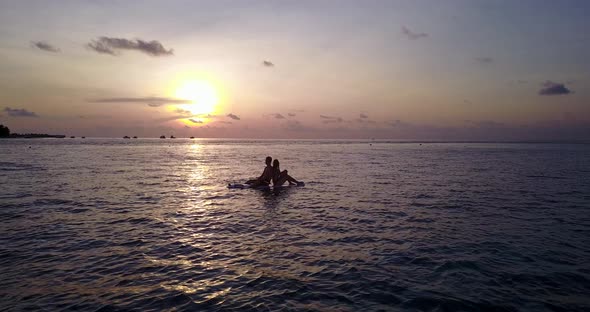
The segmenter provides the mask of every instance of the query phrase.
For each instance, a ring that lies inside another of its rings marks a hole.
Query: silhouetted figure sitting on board
[[[251,185],[252,187],[267,186],[270,184],[271,180],[273,177],[273,167],[271,166],[272,158],[273,157],[267,156],[265,160],[266,165],[261,176],[255,179],[249,180],[245,183]]]
[[[300,182],[295,179],[291,176],[289,175],[287,170],[281,171],[280,168],[280,164],[278,159],[274,159],[272,169],[273,173],[272,180],[274,186],[282,186],[285,182],[289,182],[289,185],[303,185],[303,182]]]

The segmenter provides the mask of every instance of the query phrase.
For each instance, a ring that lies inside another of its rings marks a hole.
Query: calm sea
[[[115,139],[0,139],[0,311],[43,310],[123,311],[294,310],[343,311],[374,310],[465,311],[590,311],[590,144],[505,144],[409,143],[345,141],[290,141]],[[278,158],[295,178],[306,182],[306,186],[267,191],[227,189],[226,185],[260,175],[267,155]]]

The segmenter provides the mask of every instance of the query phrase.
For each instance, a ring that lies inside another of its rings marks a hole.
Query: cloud
[[[62,51],[58,48],[46,42],[42,41],[32,41],[31,43],[33,47],[37,48],[44,51],[55,53],[61,52]]]
[[[221,117],[220,115],[204,114],[197,114],[199,115],[195,115],[195,117],[204,118],[212,119],[216,118]]]
[[[98,53],[112,55],[114,56],[119,55],[120,50],[135,50],[153,56],[164,56],[173,55],[173,49],[166,50],[161,43],[155,40],[150,41],[146,41],[139,39],[131,40],[122,38],[100,37],[96,40],[93,40],[85,46],[90,49]]]
[[[234,120],[240,120],[240,116],[239,118],[237,115],[230,113],[225,116],[228,117]]]
[[[197,123],[199,124],[203,123],[203,121],[194,119],[192,118],[187,119],[193,123]]]
[[[484,65],[490,64],[494,62],[494,59],[490,57],[476,57],[475,60],[477,62]]]
[[[271,115],[276,119],[285,119],[285,118],[282,114],[278,113],[273,114]]]
[[[96,114],[94,115],[81,115],[77,116],[78,118],[83,119],[108,119],[112,117],[109,115],[104,115]]]
[[[29,111],[25,109],[13,109],[9,107],[7,107],[3,110],[10,116],[15,117],[39,117],[36,113]]]
[[[230,121],[226,121],[220,120],[221,121],[216,121],[217,123],[228,124],[234,124]]]
[[[282,124],[281,128],[287,131],[292,132],[314,132],[318,130],[310,127],[307,127],[299,121],[295,120],[288,120],[288,121],[283,124]]]
[[[359,117],[362,119],[367,119],[368,117],[369,116],[363,113],[360,113]]]
[[[389,121],[385,122],[385,124],[391,127],[398,127],[404,125],[404,123],[400,120],[399,119],[397,120]]]
[[[274,67],[274,63],[270,62],[272,61],[264,60],[262,63],[263,66],[268,67]]]
[[[169,98],[165,97],[123,97],[119,98],[102,98],[98,99],[88,100],[88,102],[95,103],[144,103],[151,107],[157,107],[161,106],[165,104],[187,104],[192,102],[190,100]]]
[[[188,117],[185,115],[175,115],[171,116],[154,119],[154,122],[160,123],[161,122],[166,122],[176,120],[185,119]]]
[[[298,109],[291,109],[287,115],[289,117],[293,117],[297,116],[297,113],[304,113],[305,111],[306,110]]]
[[[566,87],[565,86],[564,84],[550,81],[546,81],[541,89],[538,93],[540,95],[550,96],[553,95],[566,95],[572,93],[572,91]]]
[[[366,125],[369,124],[376,124],[376,121],[367,119],[362,117],[361,118],[357,118],[355,121],[358,123]]]
[[[344,120],[340,117],[329,116],[323,115],[319,115],[320,118],[324,120],[322,122],[327,124],[328,123],[342,123]]]
[[[509,80],[507,83],[511,85],[518,84],[520,85],[529,83],[529,81],[521,79],[516,79],[514,80]]]
[[[429,34],[425,33],[416,33],[404,26],[402,26],[402,32],[407,38],[411,40],[415,40],[429,37]]]
[[[177,113],[185,115],[194,115],[189,110],[181,109],[182,108],[178,108],[174,111]]]

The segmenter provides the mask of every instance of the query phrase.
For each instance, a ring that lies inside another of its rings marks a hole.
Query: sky
[[[1,0],[0,5],[0,123],[19,133],[44,133],[94,137],[159,136],[230,138],[381,139],[416,140],[590,140],[590,18],[590,0],[504,0],[264,1],[55,1]]]

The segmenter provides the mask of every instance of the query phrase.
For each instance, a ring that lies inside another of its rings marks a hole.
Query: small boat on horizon
[[[80,138],[84,139],[87,137],[83,136]]]
[[[194,139],[196,137],[191,136],[190,139]]]
[[[70,136],[70,138],[77,138],[74,136]]]
[[[163,135],[159,137],[161,138],[159,139],[163,139],[167,138]]]
[[[133,136],[133,139],[137,139],[138,137],[137,136]]]
[[[176,138],[172,135],[171,134],[170,139],[174,139]]]
[[[130,139],[130,137],[129,136],[125,136],[122,138],[126,139]]]

